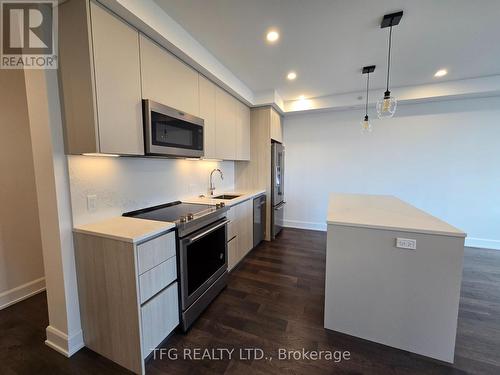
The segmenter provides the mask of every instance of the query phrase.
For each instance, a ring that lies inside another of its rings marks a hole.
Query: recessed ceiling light
[[[294,72],[292,71],[288,73],[287,78],[289,80],[295,80],[297,76],[298,75]]]
[[[268,32],[266,36],[267,41],[271,42],[272,43],[276,42],[279,38],[279,34],[276,30],[272,30]]]
[[[434,75],[436,77],[442,77],[444,76],[448,74],[446,73],[448,73],[446,69],[441,69],[437,71]]]

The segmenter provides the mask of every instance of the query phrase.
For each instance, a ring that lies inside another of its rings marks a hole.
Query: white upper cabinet
[[[200,116],[199,97],[198,72],[193,69],[181,61],[176,57],[155,43],[145,36],[141,34],[140,39],[140,48],[143,98],[152,100],[162,104],[185,112],[192,115]]]
[[[236,160],[250,160],[250,109],[244,104],[238,101],[237,103],[236,120]]]
[[[203,76],[199,74],[199,90],[200,112],[200,117],[204,119],[204,157],[208,159],[217,159],[216,146],[216,102],[215,95],[216,87],[213,83]]]
[[[248,107],[217,86],[215,91],[216,123],[216,129],[215,152],[216,158],[226,160],[250,160],[250,111]]]
[[[126,155],[144,155],[141,101],[140,65],[139,56],[139,32],[93,1],[70,0],[59,4],[59,78],[65,142],[65,150],[67,154],[97,153],[106,153]]]
[[[199,116],[204,119],[204,158],[209,159],[242,160],[250,160],[250,109],[244,104],[240,102],[200,74],[199,77],[199,94],[200,112]]]
[[[120,18],[95,1],[68,0],[59,4],[59,71],[61,102],[64,125],[65,149],[67,154],[102,153],[125,155],[144,155],[142,99],[148,99],[204,119],[204,155],[206,159],[250,160],[250,109],[238,100]],[[281,141],[281,136],[272,137]]]
[[[216,151],[218,158],[228,160],[235,160],[237,152],[236,143],[236,122],[237,100],[222,89],[216,86]]]
[[[281,143],[283,142],[283,137],[282,126],[281,117],[278,112],[277,112],[273,109],[271,109],[271,129],[270,127],[271,139],[272,139]]]
[[[129,154],[140,155],[144,153],[141,99],[141,93],[138,31],[134,29],[95,3],[91,2],[92,39],[93,45],[95,81],[99,135],[100,153]]]

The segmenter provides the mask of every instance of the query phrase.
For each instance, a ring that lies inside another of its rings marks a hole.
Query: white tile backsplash
[[[210,171],[215,168],[220,168],[225,176],[222,182],[218,174],[214,174],[214,182],[218,191],[229,191],[234,189],[234,162],[228,161],[219,162],[166,159],[153,159],[126,157],[115,158],[110,157],[74,156],[68,156],[73,219],[73,225],[85,224],[98,220],[120,215],[124,212],[207,193],[208,189]],[[87,205],[87,195],[97,195],[97,207],[95,211],[89,211]]]

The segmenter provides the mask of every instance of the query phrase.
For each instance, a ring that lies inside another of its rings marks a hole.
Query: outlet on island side
[[[416,250],[416,240],[414,239],[400,238],[396,238],[396,247],[399,248],[414,250]]]
[[[97,195],[87,195],[87,209],[89,212],[93,212],[97,210]]]

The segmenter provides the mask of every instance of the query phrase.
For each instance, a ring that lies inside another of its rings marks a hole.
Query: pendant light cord
[[[370,74],[368,71],[367,76],[367,82],[366,97],[365,112],[365,116],[367,116],[368,105],[368,101],[369,85],[369,74]]]
[[[387,84],[386,91],[389,91],[389,82],[390,68],[391,54],[391,50],[392,32],[392,26],[390,26],[389,40],[388,55],[388,59],[387,78]]]

